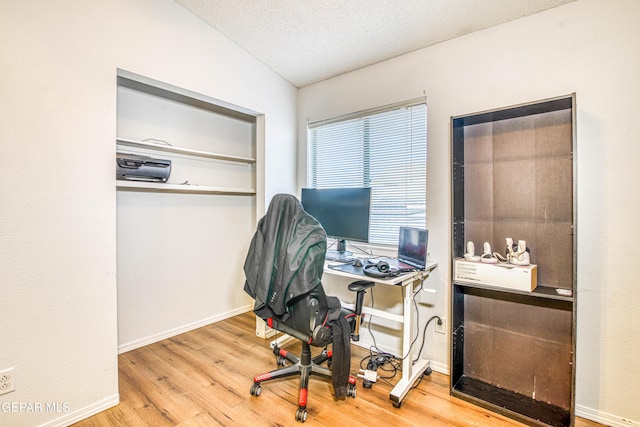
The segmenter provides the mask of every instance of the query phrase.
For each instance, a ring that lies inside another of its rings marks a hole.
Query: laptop
[[[400,273],[405,272],[409,272],[417,270],[424,270],[426,265],[428,241],[428,230],[412,227],[400,227],[399,233],[398,252],[397,258],[393,258],[387,259],[390,267],[398,269]]]

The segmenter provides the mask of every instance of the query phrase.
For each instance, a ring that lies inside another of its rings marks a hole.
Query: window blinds
[[[369,242],[380,244],[397,244],[399,226],[412,226],[424,228],[426,224],[426,105],[422,99],[421,103],[405,105],[371,113],[363,113],[346,118],[311,124],[308,129],[307,187],[311,188],[372,187],[372,206]]]

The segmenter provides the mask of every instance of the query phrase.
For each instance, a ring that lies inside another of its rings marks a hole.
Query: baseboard
[[[445,375],[450,375],[448,364],[436,362],[432,360],[430,362],[430,366],[433,371],[441,373]]]
[[[575,412],[576,416],[600,423],[608,426],[617,427],[640,426],[640,422],[631,420],[625,418],[589,408],[581,405],[576,405]]]
[[[174,336],[223,320],[246,312],[252,310],[253,305],[249,305],[213,316],[188,324],[175,328],[137,340],[121,344],[118,347],[118,354],[124,353]]]
[[[67,414],[54,420],[41,425],[40,427],[65,427],[90,417],[119,404],[119,394],[116,394],[85,407]]]

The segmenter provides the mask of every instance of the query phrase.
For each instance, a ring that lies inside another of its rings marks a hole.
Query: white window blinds
[[[372,113],[363,113],[345,118],[311,124],[308,129],[307,185],[311,188],[372,187],[372,203],[369,242],[380,244],[397,244],[399,226],[413,226],[422,228],[426,227],[426,105],[423,101]]]

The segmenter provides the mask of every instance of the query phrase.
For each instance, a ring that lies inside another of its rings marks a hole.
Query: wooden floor
[[[276,368],[275,357],[270,350],[268,341],[255,336],[255,319],[252,313],[248,313],[119,355],[119,383],[121,404],[76,424],[76,427],[111,426],[281,426],[304,425],[295,421],[298,396],[298,379],[292,378],[263,383],[262,395],[255,397],[249,392],[253,376]],[[389,393],[397,378],[389,382],[379,381],[370,389],[364,389],[360,378],[357,385],[357,397],[338,401],[333,399],[333,390],[330,381],[313,377],[309,386],[307,426],[515,426],[521,424],[453,397],[449,395],[448,376],[435,372],[425,378],[407,395],[400,408],[393,407],[389,400]],[[352,375],[358,372],[360,361],[369,351],[353,345]],[[576,426],[583,427],[600,425],[583,419],[576,419]],[[298,353],[300,345],[292,342],[286,349]]]

